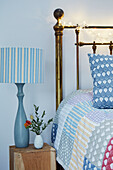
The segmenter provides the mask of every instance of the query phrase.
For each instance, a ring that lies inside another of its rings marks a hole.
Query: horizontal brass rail
[[[79,46],[92,45],[113,45],[113,43],[108,42],[110,43],[95,43],[97,42],[89,43],[79,42],[78,44],[76,43],[74,44]]]
[[[113,26],[83,26],[85,27],[81,27],[81,29],[113,29]],[[76,29],[76,28],[81,26],[78,25],[74,26],[73,24],[73,26],[69,25],[70,26],[64,26],[64,30],[65,28],[68,29]]]

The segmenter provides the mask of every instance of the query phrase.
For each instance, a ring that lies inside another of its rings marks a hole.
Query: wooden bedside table
[[[14,146],[9,146],[9,156],[10,166],[10,170],[56,170],[56,153],[54,148],[45,143],[42,149],[35,149],[33,144],[30,144],[29,147],[25,148],[17,148]]]

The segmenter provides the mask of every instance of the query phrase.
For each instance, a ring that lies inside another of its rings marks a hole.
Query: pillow
[[[88,54],[89,58],[90,67],[91,73],[93,80],[93,105],[95,108],[102,109],[109,109],[113,108],[113,56],[111,55],[106,55],[92,54]]]

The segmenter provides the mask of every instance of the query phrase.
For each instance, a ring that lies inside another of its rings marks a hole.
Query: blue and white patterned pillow
[[[104,109],[102,108],[109,109],[113,108],[113,56],[111,55],[106,55],[92,54],[88,54],[89,58],[90,67],[91,73],[93,80],[93,105],[95,108]]]

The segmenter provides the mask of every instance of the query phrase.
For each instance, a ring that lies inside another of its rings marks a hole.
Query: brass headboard
[[[63,85],[62,80],[63,82],[62,75],[62,42],[63,30],[66,29],[75,29],[76,37],[76,41],[75,46],[76,44],[76,49],[77,71],[77,89],[79,89],[79,47],[87,45],[91,45],[93,50],[93,53],[96,53],[96,49],[97,45],[108,45],[110,50],[110,55],[112,55],[113,42],[111,41],[107,43],[96,43],[94,40],[93,43],[89,43],[79,42],[79,38],[80,28],[78,24],[74,26],[65,26],[61,24],[61,19],[64,15],[64,13],[62,9],[56,9],[54,12],[54,16],[57,20],[57,22],[54,27],[55,32],[56,50],[56,109],[57,109],[59,105],[62,100]],[[113,29],[113,26],[85,26],[80,29]]]

